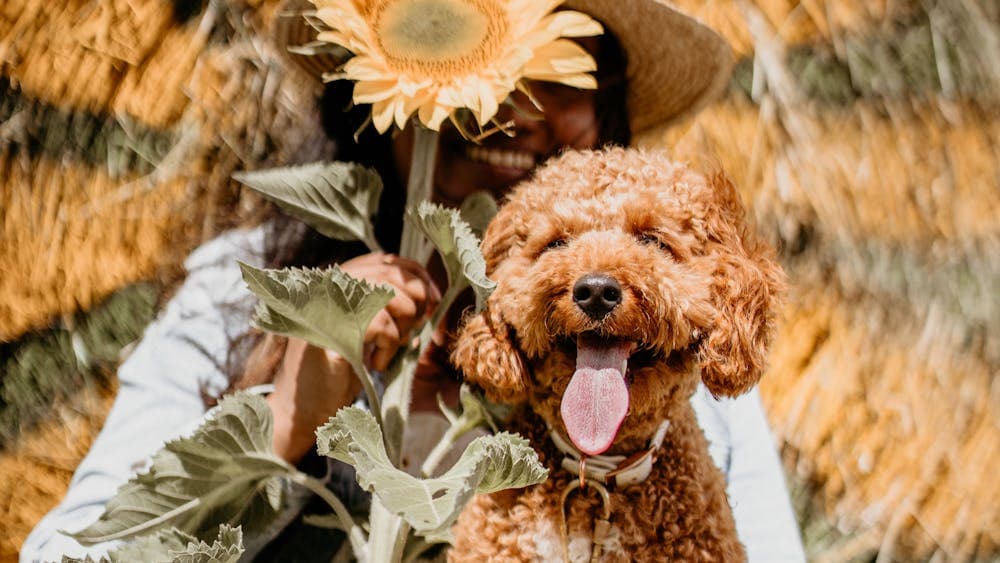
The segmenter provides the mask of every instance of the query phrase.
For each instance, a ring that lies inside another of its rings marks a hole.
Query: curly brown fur
[[[629,455],[645,448],[663,419],[671,421],[666,440],[656,452],[654,470],[644,482],[612,491],[614,547],[603,558],[609,561],[699,560],[728,561],[744,559],[726,497],[723,476],[713,463],[689,402],[700,378],[713,395],[736,396],[754,386],[761,374],[783,276],[768,250],[748,228],[734,186],[721,174],[705,176],[656,154],[619,148],[567,153],[542,168],[513,192],[488,230],[482,245],[489,275],[499,284],[482,312],[467,319],[451,356],[466,378],[494,400],[515,407],[507,428],[527,436],[551,472],[548,482],[522,490],[475,497],[454,527],[456,543],[450,554],[451,561],[561,560],[563,547],[557,527],[560,493],[573,476],[561,469],[547,429],[568,435],[559,408],[575,369],[579,335],[629,343],[634,346],[626,371],[630,407],[607,453]],[[621,301],[602,318],[587,314],[573,296],[573,285],[583,276],[596,273],[612,277],[621,286]],[[575,493],[568,513],[571,553],[584,559],[596,509],[595,494]]]

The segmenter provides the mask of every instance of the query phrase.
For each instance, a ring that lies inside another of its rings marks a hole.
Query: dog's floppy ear
[[[490,222],[484,234],[481,249],[486,265],[487,275],[491,275],[502,261],[509,255],[515,244],[520,240],[517,231],[517,224],[515,220],[517,216],[510,203],[501,206],[498,212]]]
[[[461,371],[465,380],[483,389],[489,400],[503,404],[516,404],[526,400],[528,389],[528,373],[522,357],[515,347],[511,328],[495,310],[488,306],[479,313],[467,317],[460,331],[451,354],[452,363]]]
[[[516,404],[526,400],[528,391],[528,372],[524,361],[515,344],[513,330],[504,319],[496,302],[503,290],[499,288],[488,300],[485,308],[478,313],[466,317],[451,354],[452,363],[461,371],[465,380],[482,388],[490,400],[505,404]],[[519,239],[515,222],[516,213],[510,203],[502,206],[487,228],[481,247],[486,264],[486,275],[493,277],[501,263],[507,258]]]
[[[714,396],[736,396],[749,390],[760,378],[765,366],[768,344],[774,328],[774,320],[784,288],[784,274],[772,255],[770,248],[761,242],[748,226],[735,188],[724,174],[719,173],[709,178],[710,187],[714,190],[719,204],[708,224],[709,240],[707,256],[712,266],[712,300],[718,313],[714,323],[700,344],[699,357],[703,382]]]

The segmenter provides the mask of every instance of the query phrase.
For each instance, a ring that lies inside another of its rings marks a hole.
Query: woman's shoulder
[[[235,267],[235,259],[256,265],[263,265],[265,250],[265,232],[267,227],[266,223],[258,226],[234,229],[224,232],[198,246],[187,258],[184,263],[186,269],[191,272],[204,268]]]
[[[709,444],[709,452],[718,467],[728,473],[732,445],[731,432],[731,411],[733,399],[713,397],[704,385],[699,384],[691,399],[691,404],[695,412],[699,425],[702,429]]]

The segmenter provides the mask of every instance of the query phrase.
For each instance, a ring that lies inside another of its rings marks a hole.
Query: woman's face
[[[599,135],[594,90],[582,90],[550,82],[532,82],[529,88],[543,110],[538,111],[522,93],[516,92],[511,96],[518,109],[503,104],[497,116],[499,122],[513,121],[515,134],[512,138],[502,133],[494,133],[478,144],[466,140],[451,126],[442,127],[433,188],[433,201],[450,206],[457,206],[474,191],[487,190],[496,198],[502,197],[513,185],[526,176],[538,164],[566,148],[591,148],[597,145]],[[394,137],[393,144],[397,167],[404,182],[409,173],[413,140],[412,126]],[[588,38],[579,41],[592,55],[596,47],[596,39]]]

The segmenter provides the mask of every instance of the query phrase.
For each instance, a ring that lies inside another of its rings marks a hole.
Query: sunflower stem
[[[326,487],[326,484],[308,475],[290,467],[287,476],[291,481],[307,488],[315,494],[319,496],[331,506],[348,536],[352,549],[359,561],[363,561],[367,552],[366,546],[368,539],[360,525],[356,522],[342,501]]]
[[[407,185],[407,214],[414,213],[422,201],[430,199],[432,182],[438,145],[438,132],[427,128],[414,121],[414,141],[411,164]],[[404,222],[400,251],[401,256],[413,259],[424,258],[422,250],[426,243],[425,238],[418,228],[409,221]]]

